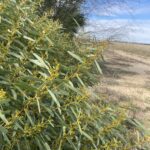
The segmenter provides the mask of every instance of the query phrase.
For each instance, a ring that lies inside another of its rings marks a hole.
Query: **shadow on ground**
[[[99,94],[102,95],[107,95],[107,97],[108,101],[112,101],[117,104],[121,105],[123,107],[130,108],[129,110],[130,114],[144,122],[145,126],[149,128],[150,126],[150,122],[149,118],[150,114],[150,65],[150,59],[145,58],[134,55],[130,53],[119,50],[113,50],[109,49],[104,53],[105,61],[101,65],[104,74],[102,80],[98,85],[94,86],[94,91]]]

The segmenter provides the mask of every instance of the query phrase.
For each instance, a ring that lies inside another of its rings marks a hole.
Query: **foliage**
[[[90,100],[90,93],[86,87],[90,82],[86,79],[92,79],[91,68],[95,66],[93,64],[94,60],[99,70],[100,68],[95,60],[99,51],[95,50],[92,55],[87,47],[83,53],[80,49],[80,47],[77,43],[70,39],[68,35],[62,32],[61,27],[58,23],[48,19],[46,15],[39,17],[36,12],[40,2],[39,0],[5,0],[0,2],[0,107],[0,149],[3,150],[58,150],[85,150],[100,149],[105,150],[110,149],[123,150],[135,148],[140,148],[147,139],[149,138],[141,136],[140,127],[137,122],[138,121],[127,119],[125,112],[121,109],[110,105],[97,97],[95,102]]]
[[[80,8],[83,3],[85,0],[52,0],[44,0],[44,2],[40,8],[39,9],[40,15],[42,15],[45,11],[50,10],[54,11],[53,12],[53,15],[51,15],[48,17],[54,20],[59,20],[62,24],[65,32],[69,32],[72,35],[77,32],[78,27],[81,26],[85,25],[85,17],[83,13],[81,12]]]

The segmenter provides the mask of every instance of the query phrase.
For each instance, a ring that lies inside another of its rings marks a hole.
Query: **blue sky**
[[[105,5],[101,5],[97,3],[90,11],[89,16],[88,14],[87,24],[85,28],[85,31],[89,31],[99,38],[114,38],[119,40],[123,40],[131,42],[149,43],[150,45],[150,0],[126,0],[126,3],[121,3],[118,5],[114,4],[115,0],[111,0],[113,4]],[[98,0],[101,1],[103,0]]]

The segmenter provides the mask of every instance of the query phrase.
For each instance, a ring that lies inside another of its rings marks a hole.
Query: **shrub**
[[[145,140],[141,135],[139,127],[135,121],[127,119],[125,112],[121,108],[114,107],[97,98],[97,101],[91,102],[90,100],[90,95],[86,87],[91,83],[87,80],[92,79],[93,75],[91,70],[94,61],[99,71],[101,71],[98,64],[95,60],[98,52],[94,51],[91,55],[88,49],[82,52],[76,44],[68,35],[63,33],[61,26],[57,22],[47,19],[47,14],[40,18],[37,14],[36,11],[40,1],[36,0],[5,0],[0,3],[0,88],[0,149],[5,150],[51,150],[69,150],[116,149],[118,150],[136,148],[142,145]]]
[[[79,27],[80,25],[80,27],[85,25],[85,15],[82,10],[81,12],[81,7],[85,1],[86,0],[58,0],[44,0],[44,1],[41,5],[39,9],[39,14],[42,15],[46,10],[50,10],[53,11],[53,15],[50,15],[49,17],[54,20],[58,20],[62,23],[64,30],[66,33],[70,33],[73,37],[74,33],[77,33]]]

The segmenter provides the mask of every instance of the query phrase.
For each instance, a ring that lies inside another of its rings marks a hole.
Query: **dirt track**
[[[105,52],[104,56],[105,58],[105,62],[102,67],[103,67],[104,75],[102,82],[94,87],[95,91],[100,94],[108,95],[108,100],[114,101],[115,103],[119,104],[124,107],[130,108],[133,110],[129,112],[131,113],[133,117],[136,117],[143,121],[145,125],[149,130],[150,128],[150,57],[141,57],[138,55],[133,55],[133,53],[131,53],[119,50],[114,50],[110,49]]]

